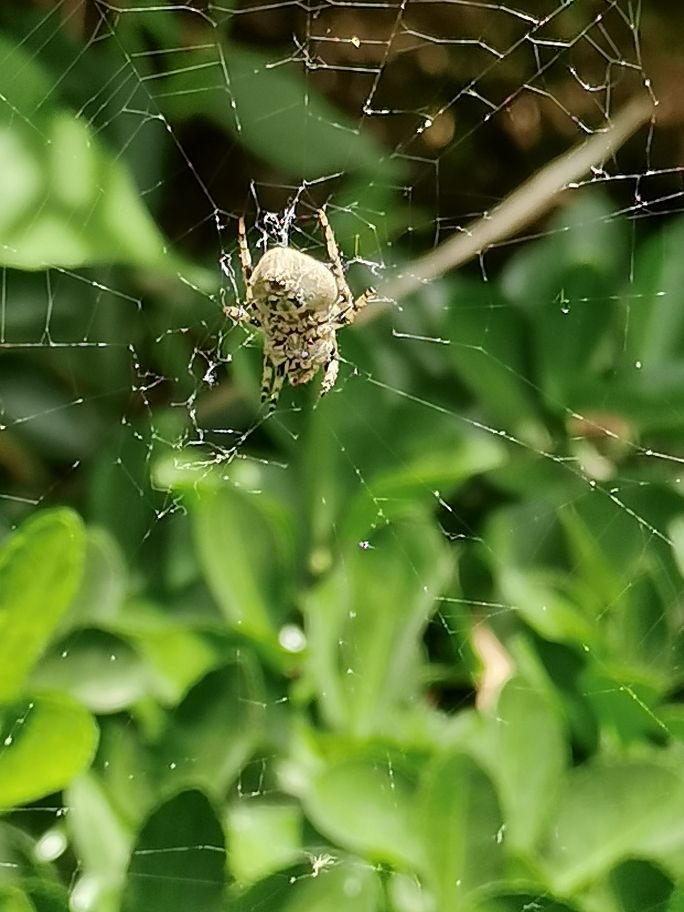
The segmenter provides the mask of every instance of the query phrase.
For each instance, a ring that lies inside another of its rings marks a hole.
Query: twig
[[[654,103],[651,99],[639,98],[633,100],[620,110],[606,129],[596,134],[554,160],[516,189],[489,213],[485,214],[470,226],[449,237],[432,251],[408,264],[401,274],[391,278],[378,288],[378,296],[385,299],[366,309],[356,322],[373,318],[395,301],[411,293],[425,283],[467,262],[497,243],[509,238],[548,210],[556,198],[570,183],[579,179],[593,167],[599,166],[619,148],[633,133],[654,115]]]

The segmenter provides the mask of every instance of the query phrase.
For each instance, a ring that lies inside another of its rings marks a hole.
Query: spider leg
[[[266,352],[264,352],[263,361],[263,365],[261,385],[260,396],[260,401],[263,405],[270,397],[274,374],[274,365]]]
[[[250,250],[247,242],[245,220],[241,216],[238,223],[238,249],[245,290],[245,297],[244,304],[240,303],[223,307],[225,315],[236,323],[249,323],[257,327],[261,325],[258,319],[251,313],[254,303],[251,282],[251,278],[253,269]]]
[[[339,311],[335,320],[335,329],[339,329],[352,324],[358,315],[366,306],[375,294],[375,288],[369,287],[349,306]]]
[[[251,255],[247,240],[245,221],[243,217],[240,217],[238,223],[238,249],[245,287],[245,303],[249,306],[253,301],[251,285],[251,278],[253,269]]]
[[[317,215],[324,233],[328,255],[331,262],[331,269],[335,278],[336,283],[339,296],[344,301],[345,309],[354,307],[354,302],[353,297],[345,278],[339,252],[335,239],[334,234],[326,215],[323,210],[318,210]]]
[[[324,374],[321,386],[320,393],[321,397],[327,393],[333,388],[337,378],[339,367],[339,362],[337,345],[335,344],[328,360],[325,365]]]
[[[225,315],[235,323],[239,323],[243,324],[248,323],[256,327],[261,327],[259,320],[254,316],[251,315],[244,305],[239,304],[224,306],[223,311]]]
[[[286,361],[275,363],[265,356],[264,359],[264,371],[262,379],[261,400],[262,404],[267,403],[268,405],[267,410],[269,414],[276,408],[279,396],[282,389],[287,372],[288,362]]]
[[[324,210],[318,210],[318,217],[324,232],[328,254],[331,261],[331,268],[336,281],[338,292],[343,304],[336,321],[336,329],[353,323],[360,311],[365,307],[369,300],[375,293],[375,289],[370,287],[354,301],[354,299],[344,276],[343,269],[333,232]]]

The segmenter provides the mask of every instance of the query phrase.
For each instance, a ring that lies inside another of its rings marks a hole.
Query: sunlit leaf
[[[33,665],[45,648],[66,611],[80,583],[85,553],[85,540],[83,526],[78,516],[70,510],[62,509],[38,514],[26,522],[5,544],[0,553],[0,700],[10,699],[17,694]]]
[[[299,807],[292,805],[267,803],[256,801],[239,801],[230,808],[228,814],[228,835],[231,847],[230,860],[231,870],[238,881],[243,884],[258,880],[301,859],[302,855],[302,816]]]
[[[3,61],[0,95],[0,264],[24,269],[71,268],[97,263],[122,263],[153,268],[174,275],[185,272],[196,281],[207,281],[201,272],[186,265],[172,253],[143,203],[126,168],[102,143],[87,121],[61,106],[50,77],[35,57],[30,57],[23,48],[0,35],[0,57]]]
[[[4,744],[0,757],[0,806],[7,808],[33,801],[64,787],[91,762],[98,740],[97,726],[87,710],[67,696],[45,695],[6,706],[0,714],[1,724],[0,738]]]

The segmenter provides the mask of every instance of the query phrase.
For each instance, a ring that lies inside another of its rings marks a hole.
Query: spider
[[[336,331],[352,323],[374,293],[371,287],[355,300],[347,284],[333,231],[323,210],[317,210],[317,216],[324,233],[330,267],[309,255],[281,245],[267,250],[253,268],[247,240],[244,218],[240,218],[238,226],[238,247],[245,288],[244,302],[225,307],[224,313],[236,323],[250,323],[263,331],[264,339],[261,403],[268,403],[269,412],[274,409],[286,378],[293,387],[309,382],[323,366],[324,372],[320,392],[321,397],[333,388],[338,374],[339,365]]]

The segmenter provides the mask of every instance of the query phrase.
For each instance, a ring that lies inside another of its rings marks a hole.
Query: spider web
[[[195,591],[188,520],[189,500],[222,482],[248,502],[299,483],[316,502],[307,573],[323,577],[351,541],[362,555],[403,548],[409,573],[436,598],[423,554],[409,543],[425,534],[427,509],[462,577],[440,597],[424,638],[434,660],[461,667],[438,683],[441,705],[451,711],[476,700],[485,709],[516,662],[500,642],[520,614],[540,637],[562,643],[566,593],[541,574],[560,561],[559,514],[573,544],[571,564],[579,579],[592,561],[653,560],[663,573],[652,581],[679,599],[681,419],[677,267],[658,268],[658,244],[676,246],[682,187],[680,112],[671,100],[683,60],[661,28],[666,17],[628,0],[496,3],[450,0],[383,2],[92,3],[64,0],[1,14],[7,75],[0,84],[8,178],[0,184],[6,210],[20,213],[34,175],[18,171],[15,135],[53,177],[19,230],[6,218],[0,321],[0,520],[7,532],[37,507],[72,502],[109,535],[131,566],[145,565],[136,607],[159,585],[172,615],[182,618]],[[273,415],[258,409],[262,339],[223,317],[222,306],[242,299],[243,284],[236,247],[237,219],[245,216],[253,259],[277,243],[327,259],[315,212],[324,207],[333,226],[354,295],[371,284],[378,292],[354,328],[340,332],[341,370],[335,390],[319,403],[314,390],[285,387]],[[234,828],[250,800],[280,795],[269,758],[246,750],[234,790]],[[590,682],[667,735],[670,722],[650,708],[636,677],[609,678]],[[283,897],[343,862],[323,841],[282,884]],[[112,716],[98,763],[123,768],[132,723]],[[249,682],[234,673],[243,707],[267,720],[289,693],[253,697]],[[74,908],[97,908],[89,866],[77,858],[70,888]],[[203,763],[205,747],[180,742],[167,748],[169,771]],[[220,851],[187,837],[172,849],[138,849],[135,859]],[[44,820],[69,806],[23,811],[43,841],[61,831]],[[583,143],[605,141],[622,128],[625,136],[583,164],[567,157]],[[513,216],[514,192],[555,160],[567,163],[560,179],[529,183]],[[284,616],[279,641],[296,656],[305,634]],[[251,511],[228,496],[224,509],[244,510],[245,536],[263,534]],[[532,590],[510,572],[516,560],[535,570]],[[612,566],[624,590],[647,584]],[[129,693],[100,710],[117,713],[135,701]],[[198,595],[199,614],[215,625],[215,608]],[[649,645],[656,619],[636,636],[635,649]],[[165,876],[131,868],[133,883]],[[343,499],[354,499],[356,514],[340,520]],[[486,528],[481,515],[495,502],[502,508]],[[104,639],[97,647],[117,661],[119,648]],[[516,506],[532,480],[542,493]],[[588,630],[584,648],[604,667]],[[63,657],[91,634],[73,636]],[[155,728],[143,707],[137,722]]]

